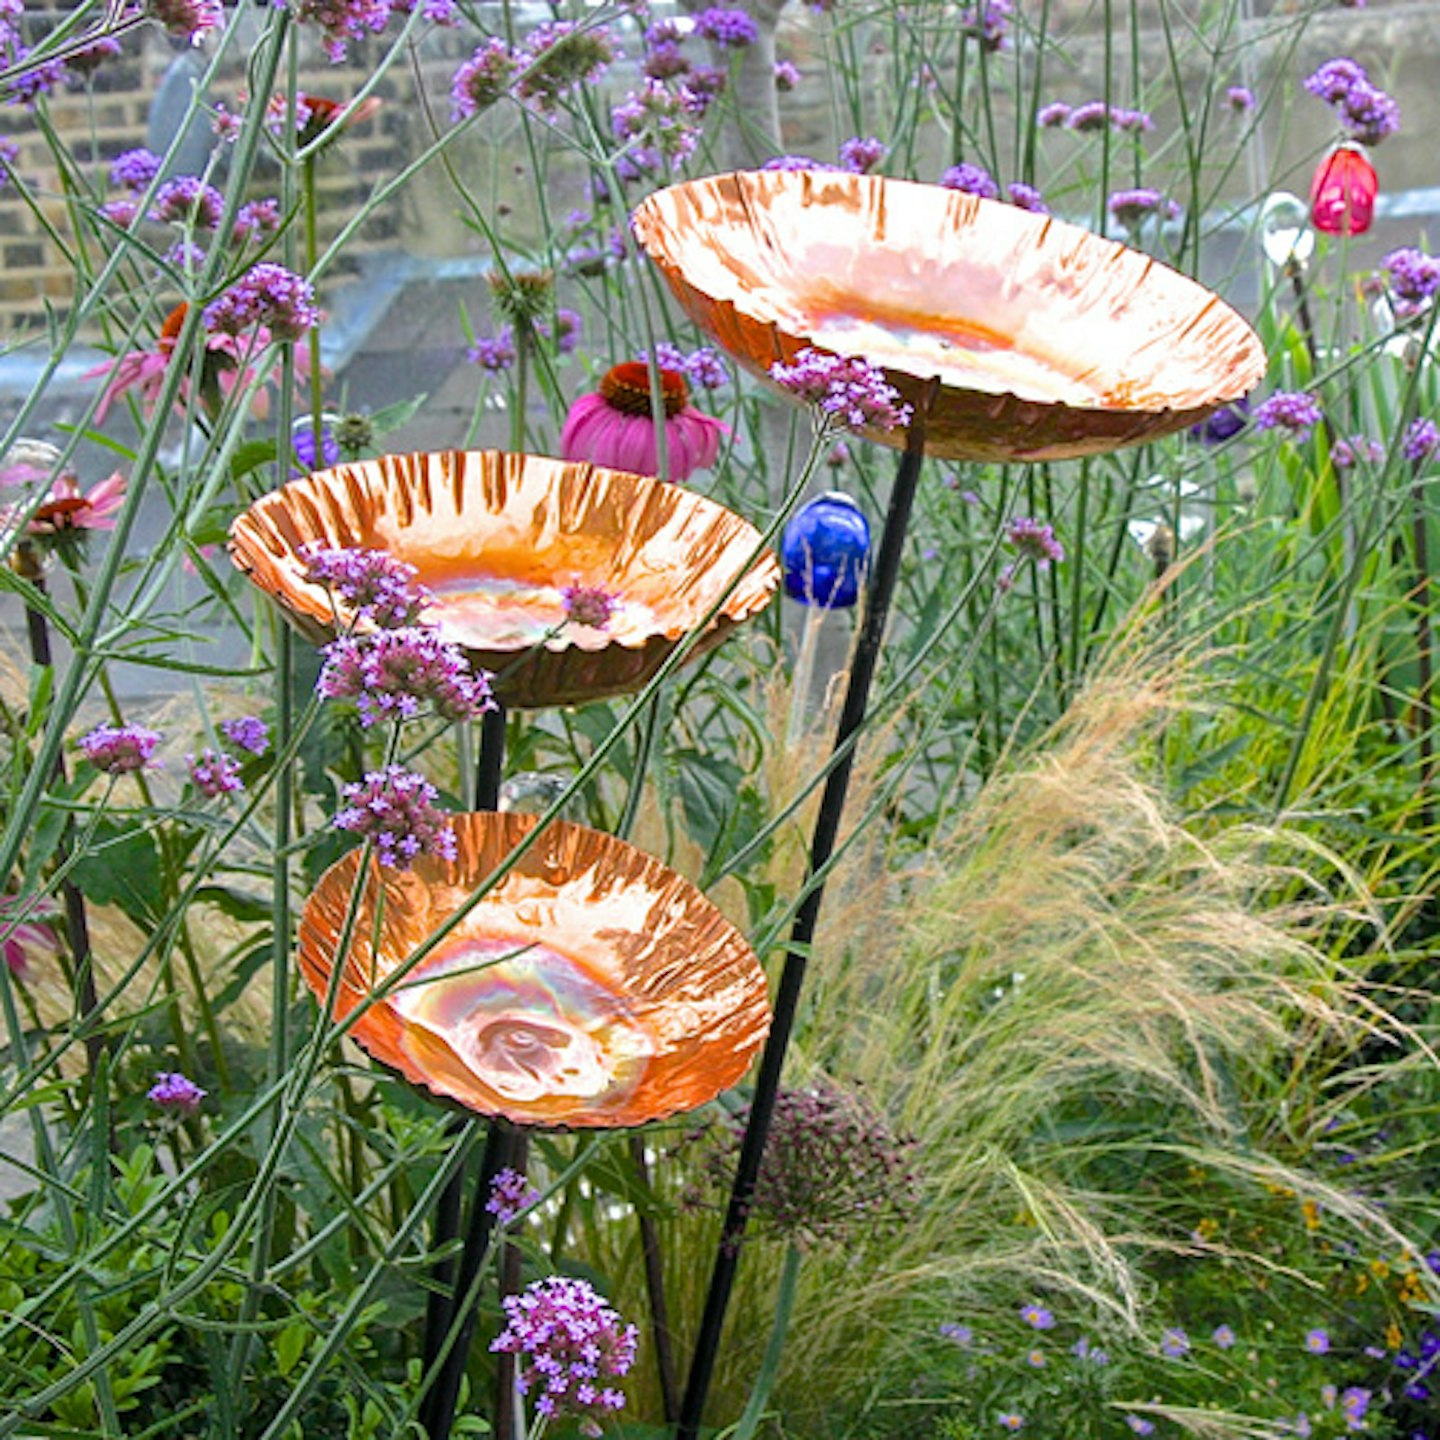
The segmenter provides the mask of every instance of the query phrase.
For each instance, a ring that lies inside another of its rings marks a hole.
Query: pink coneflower
[[[12,974],[21,979],[27,975],[31,961],[39,955],[52,955],[58,953],[60,947],[57,937],[49,925],[37,919],[11,920],[11,914],[21,905],[17,896],[2,896],[0,902],[0,949]],[[31,915],[46,913],[42,906],[26,906]]]
[[[117,472],[82,494],[74,475],[62,474],[53,481],[45,498],[31,517],[26,531],[30,537],[53,540],[74,535],[78,532],[113,529],[116,515],[123,505],[127,481]],[[24,506],[6,507],[3,516],[6,529],[17,520]]]
[[[562,457],[645,475],[658,474],[657,435],[652,414],[648,366],[633,360],[611,368],[603,378],[598,391],[581,397],[571,406],[561,431]],[[722,438],[730,429],[722,422],[697,410],[689,404],[689,387],[679,371],[659,368],[671,481],[683,482],[696,470],[714,465]]]

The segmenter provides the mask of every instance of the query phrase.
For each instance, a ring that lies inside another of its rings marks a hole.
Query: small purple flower
[[[1006,192],[1011,203],[1018,208],[1034,213],[1049,214],[1049,210],[1039,190],[1023,182],[1011,182],[1006,187]]]
[[[450,90],[452,120],[457,122],[471,117],[493,105],[506,93],[521,63],[503,39],[492,37],[473,52],[471,56],[456,72],[452,79]]]
[[[1191,427],[1189,434],[1206,445],[1218,445],[1227,441],[1244,429],[1249,417],[1249,397],[1242,397],[1239,401],[1220,407],[1205,420]]]
[[[500,1170],[491,1182],[489,1198],[486,1203],[486,1210],[497,1217],[498,1223],[505,1226],[540,1200],[540,1191],[530,1184],[524,1175],[509,1167]]]
[[[432,628],[415,626],[343,636],[322,649],[326,661],[316,688],[326,698],[356,700],[362,727],[386,720],[404,720],[416,717],[427,703],[440,718],[455,721],[474,719],[495,707],[487,677],[473,673],[463,652]]]
[[[305,566],[304,579],[328,588],[354,612],[380,626],[394,628],[414,625],[422,610],[434,600],[428,588],[415,584],[416,568],[382,550],[331,548],[318,541],[303,546],[298,553]]]
[[[792,91],[799,85],[801,78],[801,73],[794,63],[787,61],[779,61],[774,64],[774,77],[776,88],[783,93]]]
[[[1307,1332],[1304,1342],[1305,1348],[1310,1354],[1321,1355],[1327,1354],[1330,1348],[1330,1340],[1326,1331],[1318,1327]]]
[[[828,171],[837,168],[809,157],[797,155],[782,155],[770,159],[764,162],[760,169],[767,171],[804,171],[809,170]]]
[[[112,776],[128,774],[159,766],[152,756],[163,737],[157,732],[135,725],[119,726],[100,725],[84,736],[79,743],[82,754],[96,768]]]
[[[164,182],[158,189],[149,217],[158,222],[192,226],[197,229],[212,230],[219,224],[224,206],[224,198],[217,189],[192,176],[179,176]]]
[[[144,7],[147,17],[157,20],[171,36],[197,45],[205,31],[223,28],[224,14],[220,0],[147,0]]]
[[[1116,131],[1123,133],[1139,133],[1154,130],[1153,118],[1146,112],[1124,107],[1111,107],[1109,114],[1109,122]]]
[[[1237,1337],[1232,1327],[1223,1323],[1212,1332],[1212,1343],[1221,1350],[1230,1350],[1237,1342]]]
[[[181,239],[174,244],[165,252],[163,259],[166,264],[178,270],[193,272],[198,271],[204,264],[207,252],[201,247],[188,240]]]
[[[998,199],[1000,194],[998,184],[984,167],[967,162],[963,162],[946,170],[941,176],[940,183],[943,187],[975,195],[985,199]]]
[[[200,793],[210,798],[217,798],[225,794],[241,792],[245,789],[240,773],[240,766],[235,759],[207,747],[198,755],[187,755],[186,759],[192,782]]]
[[[208,1092],[180,1072],[156,1072],[156,1082],[147,1093],[147,1099],[168,1113],[185,1117],[194,1116]]]
[[[643,71],[648,78],[662,81],[684,75],[692,67],[678,44],[672,41],[664,41],[649,47],[645,50]]]
[[[1107,209],[1119,224],[1132,231],[1138,230],[1150,217],[1157,216],[1163,220],[1177,219],[1181,213],[1179,205],[1174,201],[1164,197],[1160,191],[1149,187],[1140,187],[1113,192],[1108,198]]]
[[[517,1356],[516,1384],[524,1392],[537,1391],[536,1413],[545,1417],[573,1416],[598,1434],[597,1418],[624,1407],[624,1394],[612,1387],[600,1388],[599,1382],[625,1377],[633,1364],[639,1337],[635,1325],[628,1325],[585,1280],[555,1275],[531,1284],[519,1295],[502,1299],[507,1324],[489,1348]]]
[[[205,328],[213,333],[238,336],[263,325],[276,340],[295,341],[321,319],[310,283],[282,266],[272,262],[261,262],[252,267],[240,280],[204,310]]]
[[[572,354],[578,348],[583,326],[582,318],[576,311],[563,307],[558,307],[553,324],[543,321],[537,323],[536,330],[544,338],[551,339],[558,354],[563,355]]]
[[[1305,392],[1281,392],[1273,394],[1254,410],[1253,423],[1256,431],[1282,429],[1298,440],[1305,438],[1322,419],[1321,407],[1315,397]]]
[[[1183,1358],[1190,1350],[1190,1341],[1185,1331],[1178,1327],[1170,1327],[1163,1332],[1160,1345],[1161,1352],[1168,1358],[1174,1359]]]
[[[618,54],[610,30],[603,26],[580,27],[569,21],[544,22],[532,31],[520,56],[523,69],[516,85],[516,92],[521,98],[531,100],[543,111],[551,110],[571,90],[597,82]]]
[[[998,1422],[1003,1429],[1013,1432],[1018,1432],[1024,1426],[1024,1418],[1019,1412],[1009,1411],[999,1413]]]
[[[1020,1318],[1028,1325],[1037,1330],[1043,1331],[1053,1329],[1056,1323],[1054,1315],[1047,1309],[1037,1303],[1031,1303],[1021,1307],[1019,1312]]]
[[[1353,435],[1345,439],[1337,439],[1331,448],[1330,455],[1332,464],[1338,471],[1352,469],[1363,461],[1376,465],[1383,463],[1385,456],[1385,448],[1380,442],[1363,435]],[[1339,1158],[1340,1163],[1346,1163],[1343,1156]]]
[[[1006,540],[1020,556],[1031,559],[1039,570],[1047,569],[1051,563],[1062,563],[1065,558],[1064,548],[1055,536],[1052,526],[1030,517],[1017,517],[1006,527]]]
[[[1075,107],[1070,111],[1066,123],[1068,128],[1077,133],[1092,133],[1104,130],[1109,126],[1111,115],[1110,107],[1102,100],[1094,100]]]
[[[1228,87],[1225,93],[1225,103],[1227,108],[1235,114],[1245,114],[1250,112],[1256,107],[1256,98],[1252,89],[1242,85]]]
[[[247,715],[221,722],[218,728],[223,739],[239,750],[255,756],[261,756],[265,754],[269,744],[269,733],[267,724],[257,716]]]
[[[1037,1347],[1027,1352],[1026,1362],[1031,1368],[1040,1369],[1045,1368],[1047,1361],[1044,1351]]]
[[[1312,1427],[1307,1414],[1302,1411],[1297,1414],[1291,1425],[1294,1434],[1301,1440],[1308,1440],[1312,1433]]]
[[[492,373],[500,373],[510,369],[517,361],[517,352],[513,330],[506,324],[494,336],[478,338],[475,344],[465,351],[466,360]]]
[[[1399,107],[1392,97],[1372,84],[1365,69],[1350,58],[1340,57],[1324,63],[1305,80],[1305,89],[1334,108],[1341,123],[1353,138],[1364,144],[1375,145],[1398,129],[1400,121]]]
[[[282,220],[278,200],[272,196],[258,200],[246,202],[237,211],[233,235],[238,244],[246,240],[278,232]]]
[[[1440,289],[1440,260],[1412,247],[1405,247],[1388,253],[1381,261],[1381,268],[1387,275],[1390,292],[1395,299],[1397,313],[1406,316],[1417,314],[1425,308]]]
[[[146,148],[141,147],[125,151],[112,161],[109,172],[111,183],[138,194],[146,190],[158,174],[161,166],[161,158]]]
[[[322,424],[318,456],[313,419],[306,417],[295,423],[292,438],[292,445],[295,459],[304,473],[338,464],[342,452],[331,425]]]
[[[1004,47],[1013,9],[1008,0],[975,0],[974,4],[963,10],[959,16],[962,33],[978,41],[983,49],[994,54]]]
[[[1063,102],[1051,102],[1040,108],[1036,115],[1036,123],[1043,128],[1057,128],[1064,125],[1069,121],[1072,111],[1069,105]]]
[[[885,380],[883,372],[862,359],[828,355],[808,347],[798,353],[792,365],[777,362],[770,367],[770,378],[799,398],[817,407],[828,423],[838,423],[857,428],[895,429],[910,423],[911,407],[901,402],[898,392]]]
[[[18,142],[7,136],[0,136],[0,188],[4,187],[14,172],[19,156],[19,149]]]
[[[1126,1414],[1124,1423],[1136,1434],[1143,1437],[1153,1435],[1155,1428],[1154,1423],[1134,1414]]]
[[[1429,459],[1440,446],[1440,428],[1429,418],[1421,417],[1414,420],[1406,430],[1402,439],[1401,452],[1404,458],[1414,464],[1420,464]]]
[[[755,21],[745,10],[737,8],[712,7],[699,13],[694,19],[694,33],[720,46],[730,48],[744,48],[758,41],[759,33]]]
[[[1346,1429],[1352,1431],[1358,1431],[1365,1428],[1365,1418],[1371,1398],[1371,1391],[1361,1387],[1349,1387],[1340,1395],[1340,1404],[1345,1417]]]
[[[1368,73],[1356,62],[1342,56],[1325,62],[1303,81],[1305,89],[1324,102],[1333,105],[1343,103],[1354,85],[1368,83]]]
[[[562,594],[566,618],[569,623],[583,627],[601,630],[608,628],[617,607],[617,600],[614,594],[601,587],[572,584],[565,587]]]
[[[380,864],[405,871],[418,856],[434,855],[449,861],[455,858],[457,843],[446,814],[435,807],[439,791],[421,776],[393,764],[380,771],[367,773],[363,781],[345,786],[341,796],[347,804],[333,817],[332,826],[375,841]]]
[[[889,147],[877,137],[857,137],[844,140],[839,149],[839,159],[842,168],[853,173],[866,174],[882,163],[889,152]]]
[[[941,1336],[961,1348],[968,1348],[973,1342],[974,1335],[972,1327],[956,1322],[945,1322],[940,1325],[938,1332]]]

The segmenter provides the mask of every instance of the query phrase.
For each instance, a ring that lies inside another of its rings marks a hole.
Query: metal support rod
[[[651,1329],[661,1393],[663,1418],[667,1425],[675,1422],[679,1413],[679,1393],[664,1276],[663,1253],[659,1229],[652,1214],[640,1212],[638,1217],[651,1318]],[[648,1196],[651,1192],[650,1174],[645,1151],[645,1141],[643,1135],[633,1134],[628,1139],[629,1155],[639,1183]]]
[[[726,1312],[739,1262],[741,1243],[758,1179],[824,889],[814,878],[829,863],[837,839],[855,755],[853,738],[865,720],[869,694],[893,598],[924,451],[924,421],[919,413],[912,423],[891,495],[832,753],[839,753],[825,785],[812,839],[806,893],[797,912],[776,998],[771,1029],[763,1054],[720,1239],[677,1430],[677,1440],[698,1440],[704,1409],[717,1360]]]
[[[429,1371],[455,1322],[457,1311],[472,1280],[489,1239],[489,1228],[494,1219],[485,1208],[492,1179],[505,1164],[503,1157],[491,1167],[497,1156],[496,1146],[508,1147],[508,1138],[494,1122],[490,1122],[481,1176],[472,1201],[469,1232],[459,1261],[451,1254],[435,1263],[427,1305],[423,1345],[423,1370]],[[507,716],[504,706],[498,703],[481,718],[475,801],[477,810],[496,810],[503,776]],[[420,1411],[421,1424],[433,1440],[448,1434],[473,1328],[473,1319],[456,1342]],[[434,1244],[437,1249],[459,1238],[466,1166],[459,1166],[438,1199],[434,1227]],[[486,1123],[476,1119],[451,1126],[457,1138],[465,1127]],[[453,1383],[454,1392],[442,1421],[446,1390]],[[449,1372],[458,1364],[452,1383]],[[478,1247],[471,1256],[472,1243]]]

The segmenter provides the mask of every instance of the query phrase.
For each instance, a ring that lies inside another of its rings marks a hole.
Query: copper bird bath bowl
[[[1245,321],[1223,301],[1153,258],[1057,220],[940,187],[833,172],[739,172],[680,184],[647,197],[632,216],[632,228],[691,317],[745,367],[771,384],[769,369],[808,347],[875,365],[914,411],[909,430],[868,434],[904,451],[890,497],[811,845],[806,893],[797,910],[678,1420],[677,1440],[697,1440],[823,895],[821,877],[834,853],[853,761],[900,565],[923,456],[985,462],[1052,460],[1096,454],[1186,428],[1254,387],[1267,368],[1263,348]]]
[[[983,461],[1058,459],[1100,453],[1183,429],[1252,388],[1265,373],[1265,354],[1252,330],[1229,305],[1161,262],[1071,224],[937,186],[833,172],[737,172],[680,184],[647,197],[634,213],[632,228],[694,321],[762,379],[774,361],[789,361],[804,346],[869,360],[920,414],[936,381],[939,389],[925,414],[925,451],[937,457]],[[903,448],[904,431],[871,437]]]
[[[530,455],[452,451],[391,456],[321,471],[285,485],[252,505],[233,525],[229,551],[236,565],[277,601],[296,625],[317,642],[332,637],[335,617],[329,592],[305,579],[300,550],[306,543],[383,549],[415,567],[436,599],[420,618],[466,649],[473,663],[496,674],[495,693],[505,706],[528,708],[576,703],[633,691],[648,682],[685,635],[693,631],[754,552],[760,535],[749,523],[704,496],[650,478]],[[778,586],[779,569],[772,555],[755,560],[690,653],[696,656],[720,643],[733,627],[766,607]],[[598,587],[615,597],[615,611],[604,630],[567,623],[563,591],[569,586]]]
[[[349,1032],[370,1055],[440,1096],[519,1126],[574,1129],[636,1126],[702,1105],[740,1080],[767,1032],[770,1018],[764,975],[744,938],[699,891],[656,859],[614,837],[567,822],[554,821],[514,867],[424,959],[390,987],[385,984],[536,826],[535,816],[475,812],[454,817],[457,860],[422,860],[408,873],[371,866],[346,955],[336,955],[361,860],[357,850],[327,870],[303,911],[299,936],[299,965],[313,991],[324,998],[340,965],[334,1012],[342,1020],[378,992]],[[376,902],[383,887],[379,941],[372,949]]]

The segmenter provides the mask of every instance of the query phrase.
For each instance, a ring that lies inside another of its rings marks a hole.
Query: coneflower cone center
[[[652,413],[648,365],[642,362],[626,362],[611,368],[601,381],[599,389],[601,395],[612,408],[636,417],[648,417]],[[661,367],[659,373],[661,391],[666,419],[673,418],[687,407],[689,400],[689,391],[685,380],[679,372]]]

